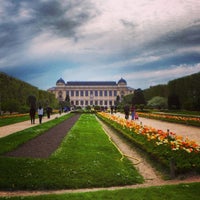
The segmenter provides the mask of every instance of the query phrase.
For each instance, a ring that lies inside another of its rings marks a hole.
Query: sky
[[[145,89],[160,84],[166,84],[171,80],[199,72],[200,68],[200,0],[97,0],[0,0],[0,71],[29,83],[41,89],[45,90],[56,85],[56,81],[61,77],[65,81],[117,81],[123,78],[127,81],[127,85],[136,89],[140,88]]]

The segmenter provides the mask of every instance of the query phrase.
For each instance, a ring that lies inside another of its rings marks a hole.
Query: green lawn
[[[85,187],[104,187],[142,183],[143,179],[134,168],[130,161],[126,158],[121,161],[121,155],[109,140],[107,136],[102,129],[100,124],[96,120],[95,115],[89,114],[83,114],[65,138],[59,148],[47,159],[10,158],[3,156],[0,157],[0,171],[4,173],[0,173],[0,189],[18,190],[23,189],[36,190],[45,189],[87,188]],[[17,143],[16,141],[20,140],[20,143],[27,140],[27,132],[21,132],[16,135],[0,139],[0,145],[2,145],[4,150],[0,151],[5,153],[5,149],[10,150],[7,146],[12,146],[12,143]],[[48,123],[54,123],[50,121],[37,127],[44,130]],[[38,131],[36,126],[29,131],[29,135],[31,135],[33,130]]]
[[[16,123],[21,122],[28,120],[30,120],[30,116],[28,114],[24,116],[19,116],[15,117],[17,116],[5,118],[0,118],[0,127]]]
[[[73,113],[69,113],[69,114],[63,116],[52,120],[41,124],[42,125],[38,124],[38,125],[15,133],[7,136],[7,137],[0,138],[0,155],[6,152],[10,151],[14,149],[20,145],[33,138],[43,133],[51,128],[56,125],[60,123],[74,115]]]
[[[124,189],[109,191],[86,192],[80,193],[71,193],[59,194],[42,195],[38,196],[20,197],[0,197],[0,200],[6,199],[15,200],[22,200],[20,199],[27,200],[64,200],[68,199],[73,200],[107,200],[105,199],[112,200],[199,200],[200,194],[200,189],[199,191],[200,183],[191,183],[189,184],[172,185],[166,186],[161,186],[144,188],[136,189]]]

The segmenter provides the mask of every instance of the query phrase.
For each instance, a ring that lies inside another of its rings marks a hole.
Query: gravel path
[[[135,122],[140,123],[138,124],[142,123],[142,125],[150,126],[157,129],[164,131],[166,131],[168,130],[176,134],[177,135],[183,136],[183,138],[188,138],[191,140],[193,140],[200,145],[200,127],[197,127],[180,124],[166,122],[152,119],[144,118],[140,117],[139,120],[135,120]],[[124,115],[120,113],[116,113],[117,116],[125,118],[124,117]]]

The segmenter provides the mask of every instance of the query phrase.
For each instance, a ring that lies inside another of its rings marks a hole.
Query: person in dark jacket
[[[125,105],[124,110],[125,115],[125,119],[129,119],[129,115],[130,111],[129,105]]]
[[[29,114],[30,114],[31,122],[31,124],[35,124],[35,117],[36,111],[34,107],[32,106],[31,106]]]

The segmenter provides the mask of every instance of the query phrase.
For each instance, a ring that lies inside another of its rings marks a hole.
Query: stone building
[[[69,81],[65,83],[65,81],[61,78],[56,82],[56,86],[49,89],[47,90],[50,92],[54,94],[59,101],[63,101],[67,98],[65,97],[69,95],[71,106],[78,106],[82,107],[91,106],[96,106],[107,107],[114,106],[116,102],[118,95],[118,99],[120,100],[125,96],[134,92],[134,89],[127,86],[127,82],[122,77],[118,82],[112,81]]]

